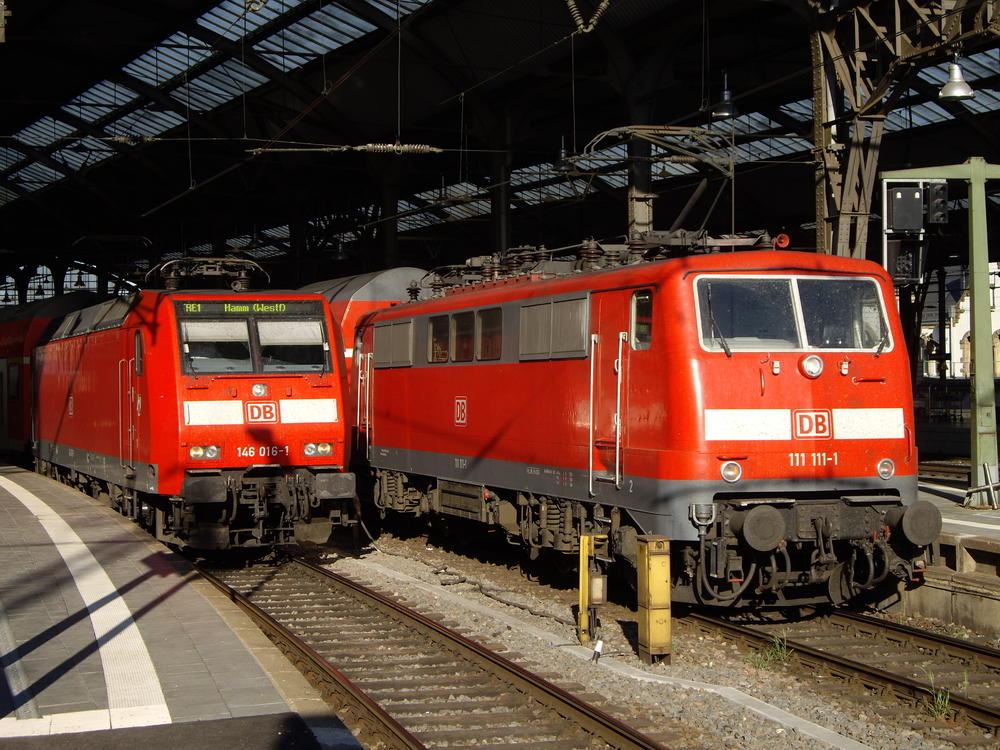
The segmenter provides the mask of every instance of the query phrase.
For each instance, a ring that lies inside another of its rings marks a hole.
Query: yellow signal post
[[[586,645],[599,638],[599,620],[597,616],[597,607],[605,603],[607,579],[602,573],[597,558],[608,559],[608,536],[603,534],[584,534],[580,536],[579,559],[579,588],[577,626],[578,638],[581,644]]]
[[[651,664],[661,661],[671,664],[671,594],[670,571],[670,540],[662,536],[640,535],[638,539],[637,567],[638,571],[638,600],[639,654],[644,663]]]

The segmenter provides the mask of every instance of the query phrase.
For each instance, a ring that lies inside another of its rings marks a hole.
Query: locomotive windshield
[[[180,324],[180,339],[184,370],[193,374],[324,372],[329,369],[329,346],[320,302],[241,302],[236,303],[208,302],[177,302],[176,309]]]
[[[878,287],[873,279],[853,277],[750,277],[702,276],[696,282],[701,339],[704,347],[712,351],[825,350],[874,350],[880,352],[890,346],[889,330]]]

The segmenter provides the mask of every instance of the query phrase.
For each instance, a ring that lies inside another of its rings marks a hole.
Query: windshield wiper
[[[889,330],[882,323],[882,337],[874,353],[874,357],[878,358],[887,344],[889,336]]]
[[[707,304],[709,317],[709,321],[713,330],[717,335],[716,337],[728,358],[732,358],[732,353],[727,341],[720,327],[715,318],[712,299],[712,287],[711,282],[707,282]]]

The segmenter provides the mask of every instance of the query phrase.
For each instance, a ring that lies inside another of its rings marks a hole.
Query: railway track
[[[544,747],[548,750],[595,748],[664,748],[657,741],[499,655],[403,605],[346,578],[300,560],[288,559],[275,564],[236,569],[200,568],[205,577],[241,606],[322,692],[335,711],[362,740],[373,747],[400,748]]]
[[[787,647],[789,658],[811,673],[822,676],[832,690],[843,691],[852,687],[869,696],[893,697],[907,705],[916,719],[921,717],[950,720],[951,731],[963,733],[949,739],[967,744],[982,742],[986,733],[992,733],[992,742],[1000,736],[1000,651],[973,643],[860,614],[838,612],[833,614],[792,622],[745,623],[694,613],[687,616],[687,621],[712,633],[719,633],[759,650],[777,645]]]
[[[958,487],[968,487],[970,483],[970,468],[968,460],[939,460],[937,461],[921,461],[918,466],[918,476],[920,480],[946,483]]]

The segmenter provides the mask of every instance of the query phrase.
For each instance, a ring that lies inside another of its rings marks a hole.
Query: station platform
[[[967,627],[971,630],[996,639],[995,644],[1000,644],[1000,510],[965,506],[966,488],[922,480],[919,484],[920,497],[934,503],[942,512],[942,531],[936,546],[935,564],[928,568],[923,576],[923,585],[905,592],[898,606],[903,612],[923,615]]]
[[[964,488],[931,482],[919,481],[919,496],[934,503],[942,512],[942,533],[964,535],[976,535],[1000,539],[1000,510],[965,506],[966,492]]]
[[[0,469],[0,743],[9,750],[36,748],[201,747],[227,745],[260,750],[279,748],[345,750],[361,747],[297,670],[231,602],[199,578],[187,562],[109,508],[80,493],[30,471],[3,464]]]

